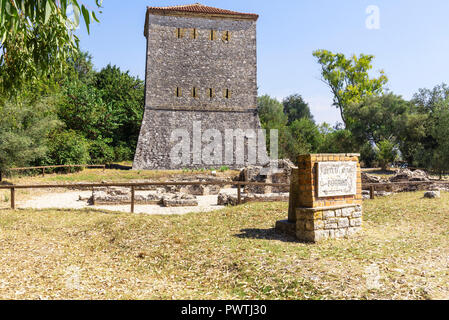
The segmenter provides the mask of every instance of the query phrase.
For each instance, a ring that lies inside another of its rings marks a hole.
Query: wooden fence
[[[136,187],[165,186],[201,186],[216,185],[223,186],[228,185],[237,186],[237,200],[238,204],[241,204],[241,188],[245,186],[260,186],[283,187],[289,187],[289,184],[284,184],[266,183],[234,181],[231,182],[227,181],[216,181],[212,182],[159,182],[137,183],[96,183],[88,184],[84,183],[64,184],[53,184],[25,185],[0,185],[0,190],[10,190],[11,196],[10,195],[11,209],[16,210],[16,195],[15,191],[18,189],[46,189],[53,188],[76,189],[82,189],[104,187],[129,187],[131,191],[131,213],[134,213],[135,203],[135,193]]]
[[[46,189],[53,188],[76,189],[81,189],[105,187],[121,187],[130,188],[131,192],[131,213],[134,213],[135,205],[135,193],[136,187],[167,186],[205,186],[216,185],[220,186],[231,185],[237,187],[237,200],[238,204],[241,204],[241,188],[245,186],[266,186],[286,188],[290,187],[290,184],[263,183],[257,182],[227,181],[216,181],[212,182],[159,182],[137,183],[92,183],[56,184],[23,185],[0,185],[0,190],[10,190],[11,196],[10,195],[11,209],[16,210],[16,195],[15,191],[18,189]],[[370,199],[375,199],[375,192],[377,187],[391,187],[395,185],[424,185],[426,184],[449,185],[449,181],[433,181],[402,182],[386,183],[364,184],[362,188],[363,190],[370,189]]]
[[[8,169],[8,171],[12,172],[13,171],[18,171],[37,170],[41,170],[42,174],[42,176],[45,176],[45,169],[69,168],[100,168],[104,170],[105,170],[106,166],[107,165],[89,165],[85,164],[87,165],[63,165],[45,166],[25,167]]]

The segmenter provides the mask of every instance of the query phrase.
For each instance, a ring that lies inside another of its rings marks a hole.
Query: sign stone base
[[[362,230],[362,198],[361,173],[358,161],[358,154],[320,154],[300,156],[298,169],[293,170],[291,182],[288,220],[284,220],[276,222],[276,230],[294,236],[300,241],[311,242],[317,242],[328,239],[351,238]]]

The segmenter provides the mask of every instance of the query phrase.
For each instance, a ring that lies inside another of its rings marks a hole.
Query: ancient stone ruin
[[[263,134],[253,134],[261,128],[257,110],[257,79],[256,30],[257,14],[242,13],[195,4],[182,6],[164,7],[148,7],[144,31],[147,41],[147,51],[145,101],[145,110],[140,135],[132,169],[153,169],[218,168],[225,165],[231,168],[239,169],[250,163],[255,164],[262,164],[267,162],[265,139]],[[249,160],[249,144],[257,140],[257,159]],[[208,149],[210,138],[217,143],[213,150]]]
[[[148,191],[138,191],[135,195],[135,204],[156,205],[160,205],[166,207],[181,207],[198,206],[198,202],[195,196],[188,194],[177,192],[173,193],[168,191],[164,188],[157,188],[156,190]],[[100,187],[102,188],[97,188],[92,192],[92,196],[88,199],[88,203],[92,205],[122,205],[131,203],[131,193],[130,188],[112,187]]]

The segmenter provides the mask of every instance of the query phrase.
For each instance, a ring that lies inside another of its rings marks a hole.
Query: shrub
[[[120,143],[119,145],[114,148],[115,161],[119,162],[126,161],[132,161],[134,158],[134,151],[125,144],[124,143]]]
[[[89,142],[81,135],[72,130],[66,130],[68,131],[54,132],[51,136],[48,143],[47,163],[51,165],[75,165],[86,164],[90,162],[89,147]]]

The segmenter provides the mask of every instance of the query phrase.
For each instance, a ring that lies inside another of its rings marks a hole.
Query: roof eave
[[[144,35],[146,38],[148,34],[149,16],[150,14],[166,16],[187,16],[205,18],[216,18],[238,20],[248,20],[257,21],[260,15],[256,14],[234,14],[212,13],[203,13],[195,12],[181,11],[162,9],[158,9],[150,7],[147,7],[147,11],[146,14]]]

